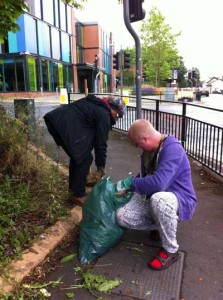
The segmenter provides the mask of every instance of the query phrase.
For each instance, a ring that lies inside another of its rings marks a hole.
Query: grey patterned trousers
[[[134,193],[130,201],[125,205],[117,210],[116,215],[116,219],[118,224],[123,227],[131,229],[140,230],[158,230],[161,238],[162,246],[165,250],[171,253],[175,253],[179,247],[176,237],[178,221],[178,211],[179,205],[177,197],[171,192],[159,192],[154,194],[148,199],[146,199],[146,196],[142,196],[136,193]]]

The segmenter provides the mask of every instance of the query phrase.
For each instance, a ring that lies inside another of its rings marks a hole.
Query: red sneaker
[[[165,250],[166,249],[161,248],[156,256],[152,259],[148,265],[151,268],[155,270],[162,270],[167,268],[171,265],[179,258],[179,254],[178,251],[174,253],[170,253]]]

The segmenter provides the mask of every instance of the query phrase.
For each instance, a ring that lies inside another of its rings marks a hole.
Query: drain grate
[[[122,284],[112,290],[112,294],[105,299],[114,299],[115,295],[125,296],[134,299],[167,300],[178,300],[180,295],[180,290],[182,275],[184,257],[184,253],[180,252],[180,257],[172,266],[162,271],[155,271],[147,267],[147,264],[157,252],[158,248],[122,241],[121,243],[98,259],[93,271],[106,277],[111,279],[118,278],[122,280]]]

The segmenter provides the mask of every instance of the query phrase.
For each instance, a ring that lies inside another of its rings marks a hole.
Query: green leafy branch
[[[92,270],[88,269],[85,271],[81,270],[81,278],[83,282],[82,284],[74,285],[68,287],[63,289],[78,289],[78,288],[82,289],[86,289],[90,291],[95,290],[101,292],[108,293],[113,289],[121,284],[122,282],[120,279],[116,278],[112,280],[107,280],[104,276],[95,274],[92,273]]]

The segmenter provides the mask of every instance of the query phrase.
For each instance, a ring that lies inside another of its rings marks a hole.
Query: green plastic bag
[[[116,223],[116,210],[127,203],[131,199],[131,194],[124,197],[115,197],[115,191],[114,184],[109,176],[103,179],[95,185],[92,191],[87,198],[83,207],[83,218],[80,224],[79,256],[80,263],[85,265],[106,252],[120,241],[124,233],[125,229]]]

